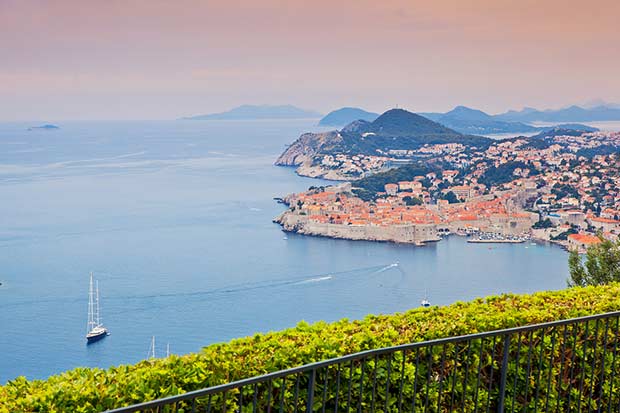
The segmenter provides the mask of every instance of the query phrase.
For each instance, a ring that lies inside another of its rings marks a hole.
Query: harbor
[[[483,243],[518,244],[523,243],[529,240],[531,238],[528,236],[513,236],[495,233],[478,233],[467,239],[467,243]]]

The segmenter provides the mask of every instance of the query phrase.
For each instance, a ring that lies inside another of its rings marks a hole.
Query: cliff
[[[330,149],[342,142],[342,137],[339,132],[335,131],[320,133],[304,133],[281,154],[276,161],[274,165],[283,166],[299,166],[312,160],[313,157],[325,150]]]

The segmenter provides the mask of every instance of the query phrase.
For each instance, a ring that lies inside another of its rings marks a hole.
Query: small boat
[[[147,359],[151,360],[156,358],[155,351],[155,336],[152,336],[151,344],[149,348],[149,353],[148,351]]]
[[[107,329],[102,325],[100,317],[99,296],[98,280],[96,283],[96,288],[93,288],[93,274],[91,271],[90,275],[89,298],[87,333],[86,335],[87,343],[91,343],[100,340],[109,334]]]
[[[429,291],[425,290],[425,296],[423,300],[421,302],[421,306],[427,308],[425,307],[430,307],[431,305],[430,301],[428,299],[428,292]]]

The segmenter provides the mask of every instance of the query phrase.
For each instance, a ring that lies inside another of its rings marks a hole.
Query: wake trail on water
[[[283,279],[266,280],[260,282],[244,283],[201,291],[164,293],[162,294],[149,294],[107,298],[106,301],[137,301],[142,303],[131,309],[108,312],[111,315],[115,315],[145,311],[151,311],[155,308],[160,308],[175,306],[178,302],[166,304],[161,302],[155,304],[151,301],[156,300],[183,297],[190,299],[205,297],[210,297],[215,300],[225,297],[232,294],[241,294],[254,291],[263,290],[269,290],[288,287],[294,288],[311,287],[327,282],[353,278],[363,280],[399,266],[395,264],[375,266],[361,268],[345,271],[328,273]],[[148,304],[143,300],[149,300]]]
[[[104,296],[105,303],[132,300],[147,300],[183,297],[223,296],[261,290],[275,289],[285,287],[308,287],[319,284],[349,278],[354,278],[362,281],[395,268],[401,268],[397,262],[392,264],[359,268],[345,271],[325,273],[288,278],[283,278],[253,282],[248,282],[199,291],[185,291],[154,294],[137,294],[118,296]],[[48,303],[59,302],[79,302],[85,299],[81,297],[60,297],[41,300],[29,300],[0,304],[0,308],[6,308],[44,302]],[[100,274],[112,279],[119,279],[133,276],[129,274],[119,274],[102,271],[97,271],[96,274]],[[106,312],[106,314],[115,315],[129,312],[127,311]],[[107,309],[114,305],[106,305]]]
[[[195,296],[236,293],[263,289],[277,288],[279,287],[311,284],[340,279],[357,275],[380,273],[389,269],[394,268],[395,264],[367,267],[344,271],[319,274],[291,278],[266,280],[258,282],[248,282],[201,291],[181,292],[164,293],[158,294],[132,295],[119,297],[112,297],[108,300],[119,299],[163,298],[170,297]]]

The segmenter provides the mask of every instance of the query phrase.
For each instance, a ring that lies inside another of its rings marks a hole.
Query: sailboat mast
[[[94,306],[93,308],[94,303],[94,299],[93,294],[94,296],[93,285],[93,274],[91,271],[90,276],[89,293],[88,316],[87,331],[91,331],[94,326]]]
[[[99,296],[98,279],[96,282],[96,325],[98,326],[101,324],[100,319]]]
[[[153,359],[155,358],[155,336],[152,336],[151,350],[150,354],[150,358]]]

